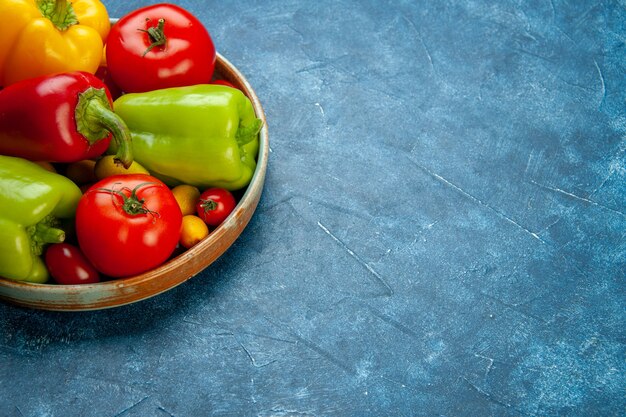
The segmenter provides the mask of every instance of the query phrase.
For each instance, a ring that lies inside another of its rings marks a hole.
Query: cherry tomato
[[[143,273],[165,262],[175,249],[179,239],[182,220],[182,213],[170,189],[158,179],[145,174],[127,174],[110,176],[98,182],[88,189],[80,201],[76,213],[76,229],[79,245],[86,256],[98,271],[112,277],[122,277]]]
[[[180,241],[180,245],[185,248],[188,249],[192,247],[204,239],[209,233],[207,224],[200,218],[194,215],[184,215],[182,223]]]
[[[236,205],[236,200],[230,191],[222,188],[211,188],[204,191],[201,195],[196,205],[196,209],[198,216],[209,226],[215,227],[222,223],[234,209]]]
[[[210,83],[214,70],[216,58],[216,51],[209,33],[200,21],[187,10],[172,4],[158,4],[140,8],[124,16],[112,27],[107,39],[106,54],[107,67],[114,82],[125,92],[141,92],[171,87]]]
[[[95,283],[100,281],[100,276],[96,269],[90,264],[78,247],[65,243],[58,243],[48,247],[45,254],[45,262],[49,272],[56,283],[65,285]]]
[[[172,188],[172,192],[174,195],[181,209],[183,216],[195,214],[196,212],[196,203],[200,196],[200,192],[197,187],[186,184],[182,184]]]

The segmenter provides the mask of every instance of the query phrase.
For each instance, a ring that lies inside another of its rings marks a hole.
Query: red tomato
[[[65,243],[60,243],[49,246],[45,255],[45,262],[49,272],[52,277],[57,283],[66,285],[79,284],[95,283],[100,281],[100,275],[88,261],[78,247]]]
[[[88,259],[99,271],[112,277],[122,277],[143,273],[165,262],[173,252],[179,240],[182,218],[180,207],[170,189],[158,179],[145,174],[127,174],[108,177],[98,182],[88,189],[80,201],[76,213],[76,229],[79,245]]]
[[[214,45],[209,33],[200,21],[187,10],[172,4],[158,4],[140,8],[120,18],[118,22],[112,26],[107,39],[106,52],[106,62],[112,78],[125,92],[141,92],[171,87],[209,83],[214,72],[216,53]]]
[[[233,195],[228,190],[221,188],[211,188],[204,191],[201,195],[196,205],[196,210],[199,217],[209,226],[215,227],[222,223],[234,209],[236,205],[236,201]]]

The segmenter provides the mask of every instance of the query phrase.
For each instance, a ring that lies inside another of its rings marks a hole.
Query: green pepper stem
[[[55,3],[54,14],[53,14],[57,19],[59,21],[63,21],[65,18],[67,14],[67,0],[57,0]]]
[[[115,156],[115,161],[122,164],[127,170],[133,162],[132,146],[131,143],[131,136],[128,128],[122,119],[115,113],[108,108],[97,102],[94,102],[94,112],[99,113],[99,120],[101,127],[111,132],[113,137],[117,144],[117,150]]]
[[[86,139],[91,145],[100,140],[106,138],[110,132],[117,144],[117,151],[115,157],[116,163],[121,163],[127,170],[133,162],[133,158],[130,132],[124,121],[111,108],[105,90],[91,87],[79,95],[79,98],[75,113],[77,129]]]
[[[236,133],[236,139],[239,146],[243,146],[251,141],[256,138],[261,129],[263,125],[263,121],[260,119],[255,119],[246,126],[240,125]]]
[[[62,31],[67,29],[71,26],[79,23],[71,2],[64,0],[37,0],[37,6],[43,16],[50,20],[56,28]]]
[[[65,232],[61,229],[56,228],[39,222],[36,226],[34,234],[33,239],[42,244],[51,243],[62,243],[65,239]]]
[[[66,236],[64,230],[57,228],[59,221],[54,217],[49,215],[40,220],[38,223],[27,227],[26,231],[30,239],[31,253],[38,256],[42,254],[44,246],[48,244],[60,243],[64,241]]]

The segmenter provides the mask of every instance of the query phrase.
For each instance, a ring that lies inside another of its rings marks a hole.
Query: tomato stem
[[[164,33],[165,18],[159,18],[157,27],[151,27],[146,30],[142,29],[137,30],[147,33],[151,42],[148,48],[143,52],[142,57],[144,56],[155,47],[165,45],[167,39]]]
[[[142,187],[148,185],[158,185],[157,183],[150,182],[140,183],[131,190],[125,187],[121,190],[130,191],[130,196],[128,196],[120,190],[116,190],[104,188],[99,188],[96,190],[108,192],[112,195],[117,195],[121,197],[123,201],[122,208],[127,215],[134,216],[145,214],[150,214],[156,217],[160,216],[158,212],[152,211],[145,206],[145,199],[140,199],[137,195],[137,191]]]
[[[210,199],[201,199],[200,201],[200,205],[203,209],[204,213],[215,210],[217,208],[217,204],[214,200]]]

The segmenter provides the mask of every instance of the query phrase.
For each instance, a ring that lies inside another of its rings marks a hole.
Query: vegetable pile
[[[216,50],[209,32],[195,16],[177,5],[164,3],[135,9],[111,26],[105,5],[97,0],[0,0],[0,13],[6,20],[0,27],[0,277],[33,283],[84,284],[138,275],[159,266],[203,240],[230,215],[255,172],[262,121],[256,117],[250,98],[228,81],[215,74]]]

